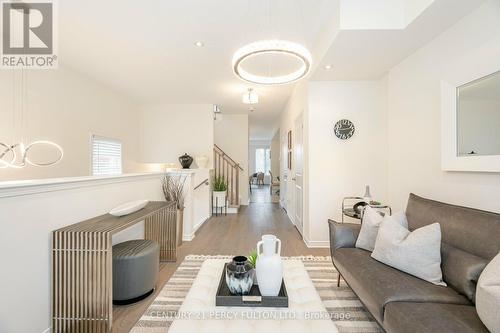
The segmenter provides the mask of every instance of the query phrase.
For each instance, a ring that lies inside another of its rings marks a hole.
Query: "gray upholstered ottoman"
[[[113,302],[116,304],[129,304],[140,300],[150,295],[154,290],[159,269],[159,246],[155,241],[139,239],[137,240],[132,240],[117,244],[113,246]]]

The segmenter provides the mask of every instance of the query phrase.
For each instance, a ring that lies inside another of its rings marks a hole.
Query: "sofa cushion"
[[[486,326],[493,332],[500,332],[500,252],[486,267],[483,271],[478,282],[476,298],[476,305],[479,316]]]
[[[386,305],[383,325],[387,333],[399,333],[403,332],[422,333],[434,332],[445,333],[488,333],[488,331],[479,318],[474,306],[451,304],[429,303],[394,302]]]
[[[431,224],[417,229],[411,232],[406,227],[402,226],[391,216],[383,221],[380,226],[373,252],[371,257],[385,264],[437,285],[447,286],[442,280],[441,261],[441,234],[440,227],[438,223]]]
[[[475,298],[476,288],[479,277],[481,273],[488,263],[486,259],[481,258],[467,252],[463,251],[445,243],[442,243],[441,249],[443,278],[449,286],[453,288],[473,302]]]
[[[341,274],[353,290],[358,296],[377,321],[382,322],[385,305],[391,302],[403,301],[424,302],[432,302],[462,304],[471,304],[466,297],[462,296],[452,289],[447,287],[435,285],[390,267],[377,261],[370,257],[370,252],[361,249],[353,248],[340,248],[333,253],[332,259],[335,265]]]

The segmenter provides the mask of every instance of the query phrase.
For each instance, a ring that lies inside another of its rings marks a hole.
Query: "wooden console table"
[[[160,261],[176,261],[176,205],[172,202],[165,202],[157,201],[148,203],[146,207],[127,216],[117,217],[107,214],[84,221],[53,231],[52,236],[52,332],[87,332],[98,333],[111,331],[113,307],[112,298],[112,235],[142,221],[145,221],[145,238],[158,242],[160,246]]]

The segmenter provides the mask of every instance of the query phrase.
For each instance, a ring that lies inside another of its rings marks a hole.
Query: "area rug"
[[[306,256],[300,257],[287,257],[282,259],[293,259],[302,261],[330,316],[336,325],[340,333],[349,332],[364,333],[384,332],[365,309],[357,297],[342,279],[341,285],[337,288],[337,278],[338,274],[331,261],[330,257]],[[209,259],[231,259],[231,256],[212,256],[188,255],[181,264],[131,331],[133,333],[166,333],[190,288],[204,260]]]

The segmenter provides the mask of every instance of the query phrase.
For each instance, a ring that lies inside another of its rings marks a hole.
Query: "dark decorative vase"
[[[245,256],[236,256],[226,267],[226,283],[231,293],[237,295],[245,295],[249,293],[251,288],[253,284],[254,276],[254,269],[253,267]]]
[[[193,158],[186,153],[185,154],[179,157],[179,161],[183,168],[184,169],[189,169],[191,164],[192,164],[193,160]]]

